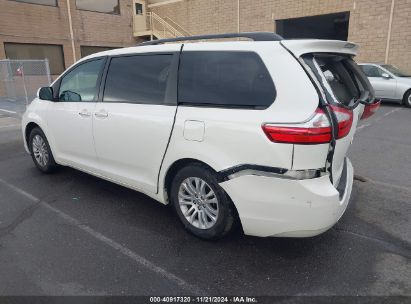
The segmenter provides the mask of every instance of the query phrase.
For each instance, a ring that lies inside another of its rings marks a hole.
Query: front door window
[[[58,96],[60,101],[85,102],[90,102],[97,101],[99,85],[99,80],[104,60],[102,59],[103,58],[91,61],[82,64],[76,67],[64,76],[61,82]]]

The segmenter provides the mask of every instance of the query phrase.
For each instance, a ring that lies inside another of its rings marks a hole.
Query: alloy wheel
[[[46,167],[49,161],[49,154],[47,146],[45,140],[39,135],[35,135],[32,141],[32,149],[34,156],[35,159],[38,164],[43,167]]]
[[[196,177],[188,177],[180,184],[178,195],[178,200],[181,211],[183,215],[190,224],[199,229],[209,229],[214,226],[217,221],[219,213],[219,203],[216,195],[212,189],[203,179]]]

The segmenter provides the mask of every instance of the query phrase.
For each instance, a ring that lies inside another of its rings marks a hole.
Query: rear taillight
[[[372,104],[365,105],[364,110],[360,118],[362,121],[362,119],[366,119],[370,117],[376,113],[376,112],[379,108],[381,104],[381,103],[380,99]]]
[[[327,143],[331,141],[331,127],[325,112],[321,109],[317,109],[313,117],[308,121],[302,124],[288,125],[273,125],[267,124],[262,127],[265,133],[271,141],[281,143],[306,144],[316,144]]]
[[[280,125],[266,124],[262,126],[264,132],[271,141],[280,143],[301,144],[309,145],[312,144],[316,144],[329,143],[332,138],[332,133],[331,126],[327,117],[327,116],[323,110],[318,108],[313,116],[309,121],[300,124],[286,125]],[[353,112],[349,110],[334,106],[331,106],[332,110],[335,114],[338,121],[338,132],[337,139],[343,138],[350,132],[353,119]]]
[[[330,106],[333,111],[337,119],[338,123],[338,130],[337,139],[340,139],[348,135],[351,129],[353,120],[353,111],[335,106]]]

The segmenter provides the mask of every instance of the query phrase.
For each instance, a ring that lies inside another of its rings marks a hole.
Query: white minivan
[[[346,154],[354,135],[358,120],[372,114],[378,106],[368,79],[353,61],[358,45],[344,41],[310,40],[285,40],[273,33],[237,33],[233,34],[198,36],[151,41],[134,47],[106,51],[85,57],[69,68],[49,87],[43,87],[24,115],[22,125],[25,146],[39,170],[46,173],[52,172],[59,165],[72,167],[141,192],[164,204],[172,204],[184,227],[196,236],[207,239],[217,239],[227,234],[236,223],[240,223],[245,234],[263,237],[269,236],[308,237],[324,232],[335,224],[343,214],[350,198],[353,181],[353,168]],[[238,40],[238,36],[252,41]]]

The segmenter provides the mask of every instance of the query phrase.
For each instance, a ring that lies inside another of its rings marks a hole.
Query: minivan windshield
[[[411,77],[411,74],[400,70],[400,69],[392,65],[388,65],[382,65],[383,69],[384,68],[393,74],[398,77]]]

